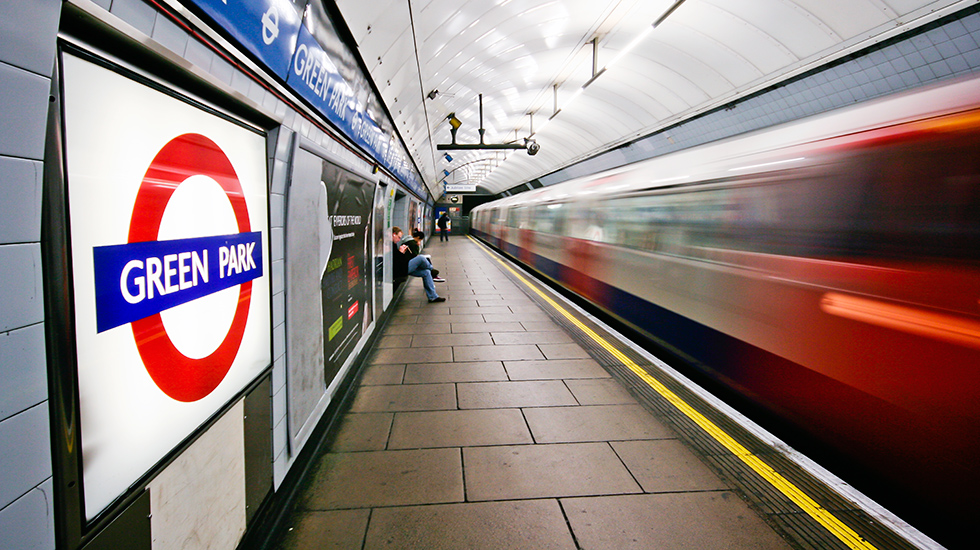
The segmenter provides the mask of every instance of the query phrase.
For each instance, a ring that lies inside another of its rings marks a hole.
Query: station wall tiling
[[[54,548],[54,514],[49,422],[40,243],[41,193],[46,118],[55,50],[55,40],[62,4],[61,0],[40,0],[33,2],[0,2],[0,110],[0,194],[0,302],[0,397],[0,540],[6,548]]]

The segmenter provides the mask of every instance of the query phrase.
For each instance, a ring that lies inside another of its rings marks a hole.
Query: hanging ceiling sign
[[[281,78],[285,80],[288,72],[301,22],[301,15],[290,0],[235,0],[231,2],[224,0],[188,0],[203,11],[265,65]]]
[[[445,193],[472,193],[477,191],[477,186],[474,184],[445,184]]]

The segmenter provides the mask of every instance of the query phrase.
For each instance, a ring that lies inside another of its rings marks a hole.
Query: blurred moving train
[[[846,479],[937,538],[972,524],[980,482],[980,79],[970,79],[890,97],[664,156],[600,174],[520,194],[476,207],[471,213],[472,233],[538,272],[569,289],[771,415],[794,436],[787,438],[796,446],[845,465]]]

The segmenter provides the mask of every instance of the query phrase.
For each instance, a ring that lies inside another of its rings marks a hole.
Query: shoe
[[[433,281],[441,283],[446,282],[446,279],[438,277],[433,277]]]
[[[437,269],[431,269],[431,274],[434,278],[439,276],[440,271]]]
[[[433,303],[444,302],[446,301],[446,299],[442,297],[437,297],[437,298],[430,300],[429,299],[429,303]]]

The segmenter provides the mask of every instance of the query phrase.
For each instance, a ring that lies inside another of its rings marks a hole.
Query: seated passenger
[[[422,278],[425,292],[429,302],[444,302],[445,298],[439,297],[435,290],[434,281],[442,282],[446,280],[432,276],[438,274],[438,271],[433,272],[432,266],[428,259],[423,256],[412,255],[408,244],[402,244],[403,232],[399,227],[392,227],[392,241],[394,245],[393,256],[394,277],[397,285],[409,275]]]
[[[423,255],[431,262],[431,255],[425,254],[420,254],[421,251],[424,245],[425,234],[420,229],[412,232],[412,240],[414,243],[414,247],[412,242],[407,242],[411,251],[412,249],[415,255]],[[437,278],[439,271],[434,269],[433,272],[433,276]]]

